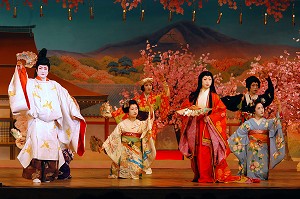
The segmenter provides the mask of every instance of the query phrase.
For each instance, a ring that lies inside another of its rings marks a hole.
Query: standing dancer
[[[226,161],[226,158],[230,152],[227,141],[226,128],[226,108],[215,91],[213,75],[208,71],[203,71],[198,78],[198,86],[196,90],[190,94],[188,99],[182,104],[182,109],[178,112],[182,117],[181,140],[180,138],[179,148],[183,155],[192,160],[191,161],[191,165],[194,175],[193,182],[207,183],[220,182],[226,182],[236,180],[240,180],[238,176],[232,176]]]
[[[25,143],[22,149],[17,157],[24,168],[22,176],[28,179],[33,179],[33,182],[47,182],[52,181],[58,177],[58,169],[66,163],[62,149],[67,149],[70,143],[78,155],[82,156],[84,152],[84,144],[86,125],[84,118],[82,116],[78,107],[65,88],[58,83],[47,78],[50,67],[49,59],[46,57],[47,51],[44,47],[39,53],[38,58],[31,52],[17,53],[17,63],[14,75],[11,81],[8,89],[10,105],[13,115],[17,115],[24,111],[29,116],[27,133]],[[35,79],[29,79],[25,67],[32,67],[35,63]]]

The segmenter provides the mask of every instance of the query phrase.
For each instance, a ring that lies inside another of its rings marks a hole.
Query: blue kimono
[[[239,168],[239,175],[244,175],[250,178],[264,180],[268,180],[269,169],[273,168],[282,161],[285,155],[285,143],[281,125],[279,117],[273,119],[269,119],[262,118],[259,125],[254,118],[249,119],[240,126],[235,133],[230,136],[228,140],[231,151],[234,153],[239,160],[240,167]]]

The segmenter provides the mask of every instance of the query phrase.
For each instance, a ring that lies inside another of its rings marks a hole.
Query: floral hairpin
[[[129,107],[129,100],[131,99],[126,99],[124,100],[120,100],[120,102],[119,102],[121,106],[125,108]]]

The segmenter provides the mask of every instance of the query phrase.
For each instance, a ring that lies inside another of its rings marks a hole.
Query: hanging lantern
[[[267,25],[267,18],[268,14],[266,12],[264,15],[264,25]]]
[[[40,17],[43,17],[44,16],[43,11],[43,5],[41,5],[40,8]]]
[[[126,20],[126,11],[127,10],[123,9],[123,16],[122,16],[124,23]]]
[[[94,11],[92,5],[89,9],[90,15],[90,19],[94,19]]]
[[[192,15],[192,21],[195,22],[196,20],[196,10],[193,10]]]
[[[13,18],[17,18],[17,7],[15,5],[13,13]]]
[[[88,2],[89,6],[89,11],[90,19],[94,19],[94,1],[93,0],[89,0]]]
[[[292,17],[292,25],[295,26],[295,14],[293,14]]]
[[[141,15],[140,20],[143,21],[144,19],[145,10],[143,8],[141,11]]]
[[[218,18],[216,23],[219,24],[220,24],[222,16],[222,12],[219,12]]]
[[[239,23],[242,24],[242,14],[243,16],[242,12],[240,12],[239,19]]]
[[[292,13],[292,25],[295,26],[295,19],[294,8],[294,4],[293,2]]]
[[[72,19],[72,13],[70,7],[68,10],[68,20],[71,21]]]
[[[170,9],[169,14],[168,21],[171,22],[172,21],[172,17],[173,13]]]

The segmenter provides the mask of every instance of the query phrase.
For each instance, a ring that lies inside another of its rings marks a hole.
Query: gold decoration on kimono
[[[46,141],[44,141],[43,146],[42,144],[41,148],[46,148],[50,149],[49,143]]]
[[[216,123],[216,129],[220,132],[222,132],[222,128],[221,123],[222,122],[218,121]]]
[[[46,102],[43,106],[43,107],[48,108],[51,110],[53,109],[52,105],[52,101],[50,102],[46,101]]]
[[[10,97],[17,95],[16,94],[16,92],[14,91],[9,91],[8,93]]]
[[[69,139],[71,135],[71,131],[69,127],[66,131],[66,133],[68,137]]]

